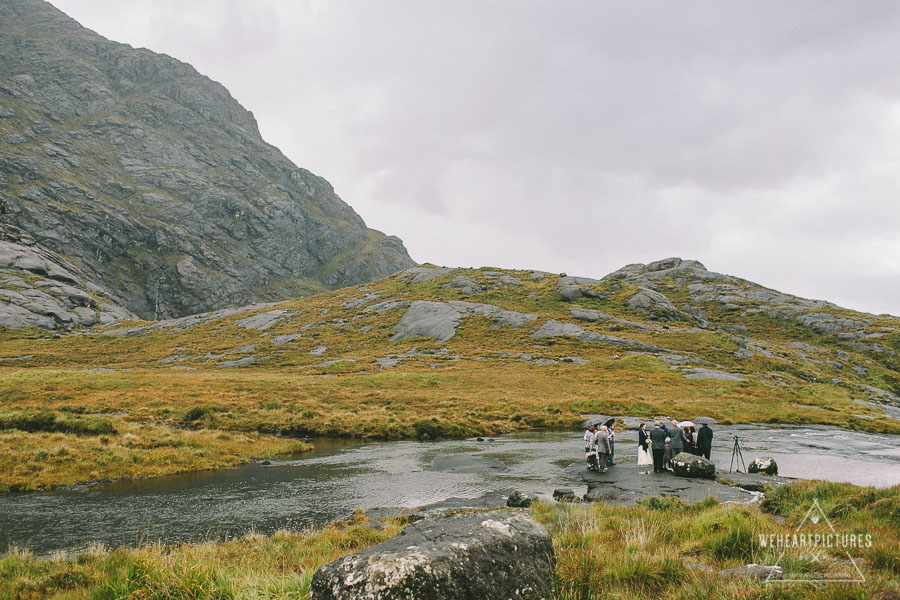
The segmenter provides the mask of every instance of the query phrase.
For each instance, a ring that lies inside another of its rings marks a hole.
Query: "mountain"
[[[400,240],[367,228],[361,218],[337,196],[328,182],[297,166],[261,138],[254,116],[233,99],[225,88],[184,63],[167,56],[110,41],[90,31],[42,0],[1,0],[0,13],[0,212],[5,222],[27,233],[35,243],[93,278],[91,283],[120,299],[125,309],[147,319],[176,317],[231,306],[295,297],[373,280],[414,265]]]

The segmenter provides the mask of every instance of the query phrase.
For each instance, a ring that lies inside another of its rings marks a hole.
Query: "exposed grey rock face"
[[[391,341],[398,341],[413,337],[433,337],[442,342],[452,338],[463,317],[470,314],[478,314],[494,319],[494,328],[506,325],[517,329],[529,321],[537,319],[536,315],[504,310],[492,305],[457,301],[452,301],[448,303],[427,301],[415,301],[409,307],[394,329]]]
[[[582,341],[622,347],[651,352],[668,352],[668,350],[642,342],[598,333],[586,330],[582,327],[574,324],[549,319],[531,336],[535,338],[560,337],[574,337]]]
[[[604,321],[609,322],[626,327],[647,331],[653,331],[658,329],[658,327],[624,319],[619,318],[604,312],[592,309],[586,309],[573,307],[569,309],[570,314],[577,319],[592,322]]]
[[[318,569],[313,577],[311,587],[313,600],[369,599],[375,600],[507,600],[512,598],[530,600],[550,598],[553,588],[555,557],[550,536],[542,526],[522,512],[505,510],[422,520],[410,525],[398,536],[364,551],[341,558]]]
[[[582,287],[577,285],[563,285],[560,290],[560,294],[563,300],[567,302],[572,302],[578,300],[584,295],[584,291]]]
[[[289,311],[279,309],[264,312],[236,321],[236,325],[249,329],[263,331],[269,328],[286,316],[289,315]]]
[[[413,267],[405,270],[401,275],[408,276],[407,283],[412,284],[425,282],[454,272],[460,270],[456,268],[438,267]]]
[[[711,479],[715,477],[715,465],[710,461],[701,456],[697,456],[686,452],[682,452],[672,457],[672,464],[675,474],[680,476]]]
[[[692,368],[690,373],[685,375],[685,378],[692,379],[714,379],[728,381],[746,381],[745,377],[736,374],[705,368]]]
[[[8,0],[0,3],[0,107],[0,208],[12,222],[31,234],[39,244],[68,258],[135,313],[147,319],[169,318],[264,300],[282,299],[380,278],[413,265],[400,240],[366,228],[360,217],[336,195],[328,182],[296,166],[260,137],[255,119],[220,85],[171,57],[112,42],[84,28],[42,0]]]
[[[391,341],[398,341],[413,337],[431,337],[443,342],[453,337],[460,322],[461,313],[447,303],[426,301],[414,301],[395,327]]]
[[[676,308],[667,297],[660,293],[647,288],[642,288],[640,291],[627,300],[627,306],[637,309],[647,314],[652,319],[666,321],[675,321],[684,319],[685,315]]]
[[[26,233],[13,226],[0,223],[0,326],[15,329],[30,326],[51,329],[113,324],[119,321],[137,318],[123,307],[115,296],[93,283],[85,273],[62,257],[38,244]]]

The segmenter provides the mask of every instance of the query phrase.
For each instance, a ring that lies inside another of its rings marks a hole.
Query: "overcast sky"
[[[396,0],[51,0],[54,5],[105,37],[174,56],[223,84],[257,118],[263,136],[298,165],[326,178],[371,227],[402,237],[414,261],[453,266],[528,268],[599,277],[625,264],[678,256],[784,291],[871,312],[900,313],[900,4],[892,1],[694,2],[658,1]]]

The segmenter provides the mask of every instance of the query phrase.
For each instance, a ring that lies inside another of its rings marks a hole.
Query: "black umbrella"
[[[717,422],[716,420],[710,417],[701,416],[693,419],[693,422],[700,425],[705,424],[709,425],[712,424],[716,424]]]
[[[602,424],[606,426],[608,427],[608,428],[613,426],[615,423],[616,419],[613,417],[607,420]]]
[[[598,417],[594,417],[587,421],[582,425],[585,427],[589,427],[592,425],[597,426],[602,425],[610,421],[614,421],[614,419],[609,419],[603,416]]]

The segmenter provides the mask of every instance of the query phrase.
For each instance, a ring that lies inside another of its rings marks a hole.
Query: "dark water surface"
[[[438,442],[353,442],[318,440],[314,452],[272,461],[271,465],[252,464],[218,471],[70,488],[47,492],[0,495],[0,543],[29,547],[36,553],[84,549],[93,542],[110,546],[133,545],[159,540],[167,542],[223,538],[253,531],[267,534],[279,529],[319,525],[348,517],[355,508],[425,507],[427,511],[439,511],[448,507],[499,504],[514,487],[549,497],[555,487],[580,487],[563,473],[566,466],[584,460],[580,432],[527,432],[480,442],[469,440]],[[719,470],[728,472],[735,434],[740,437],[746,462],[757,456],[774,456],[784,476],[849,482],[882,487],[900,484],[900,436],[870,434],[823,427],[783,427],[735,426],[717,427],[713,457]],[[636,461],[636,431],[618,433],[617,460]]]

